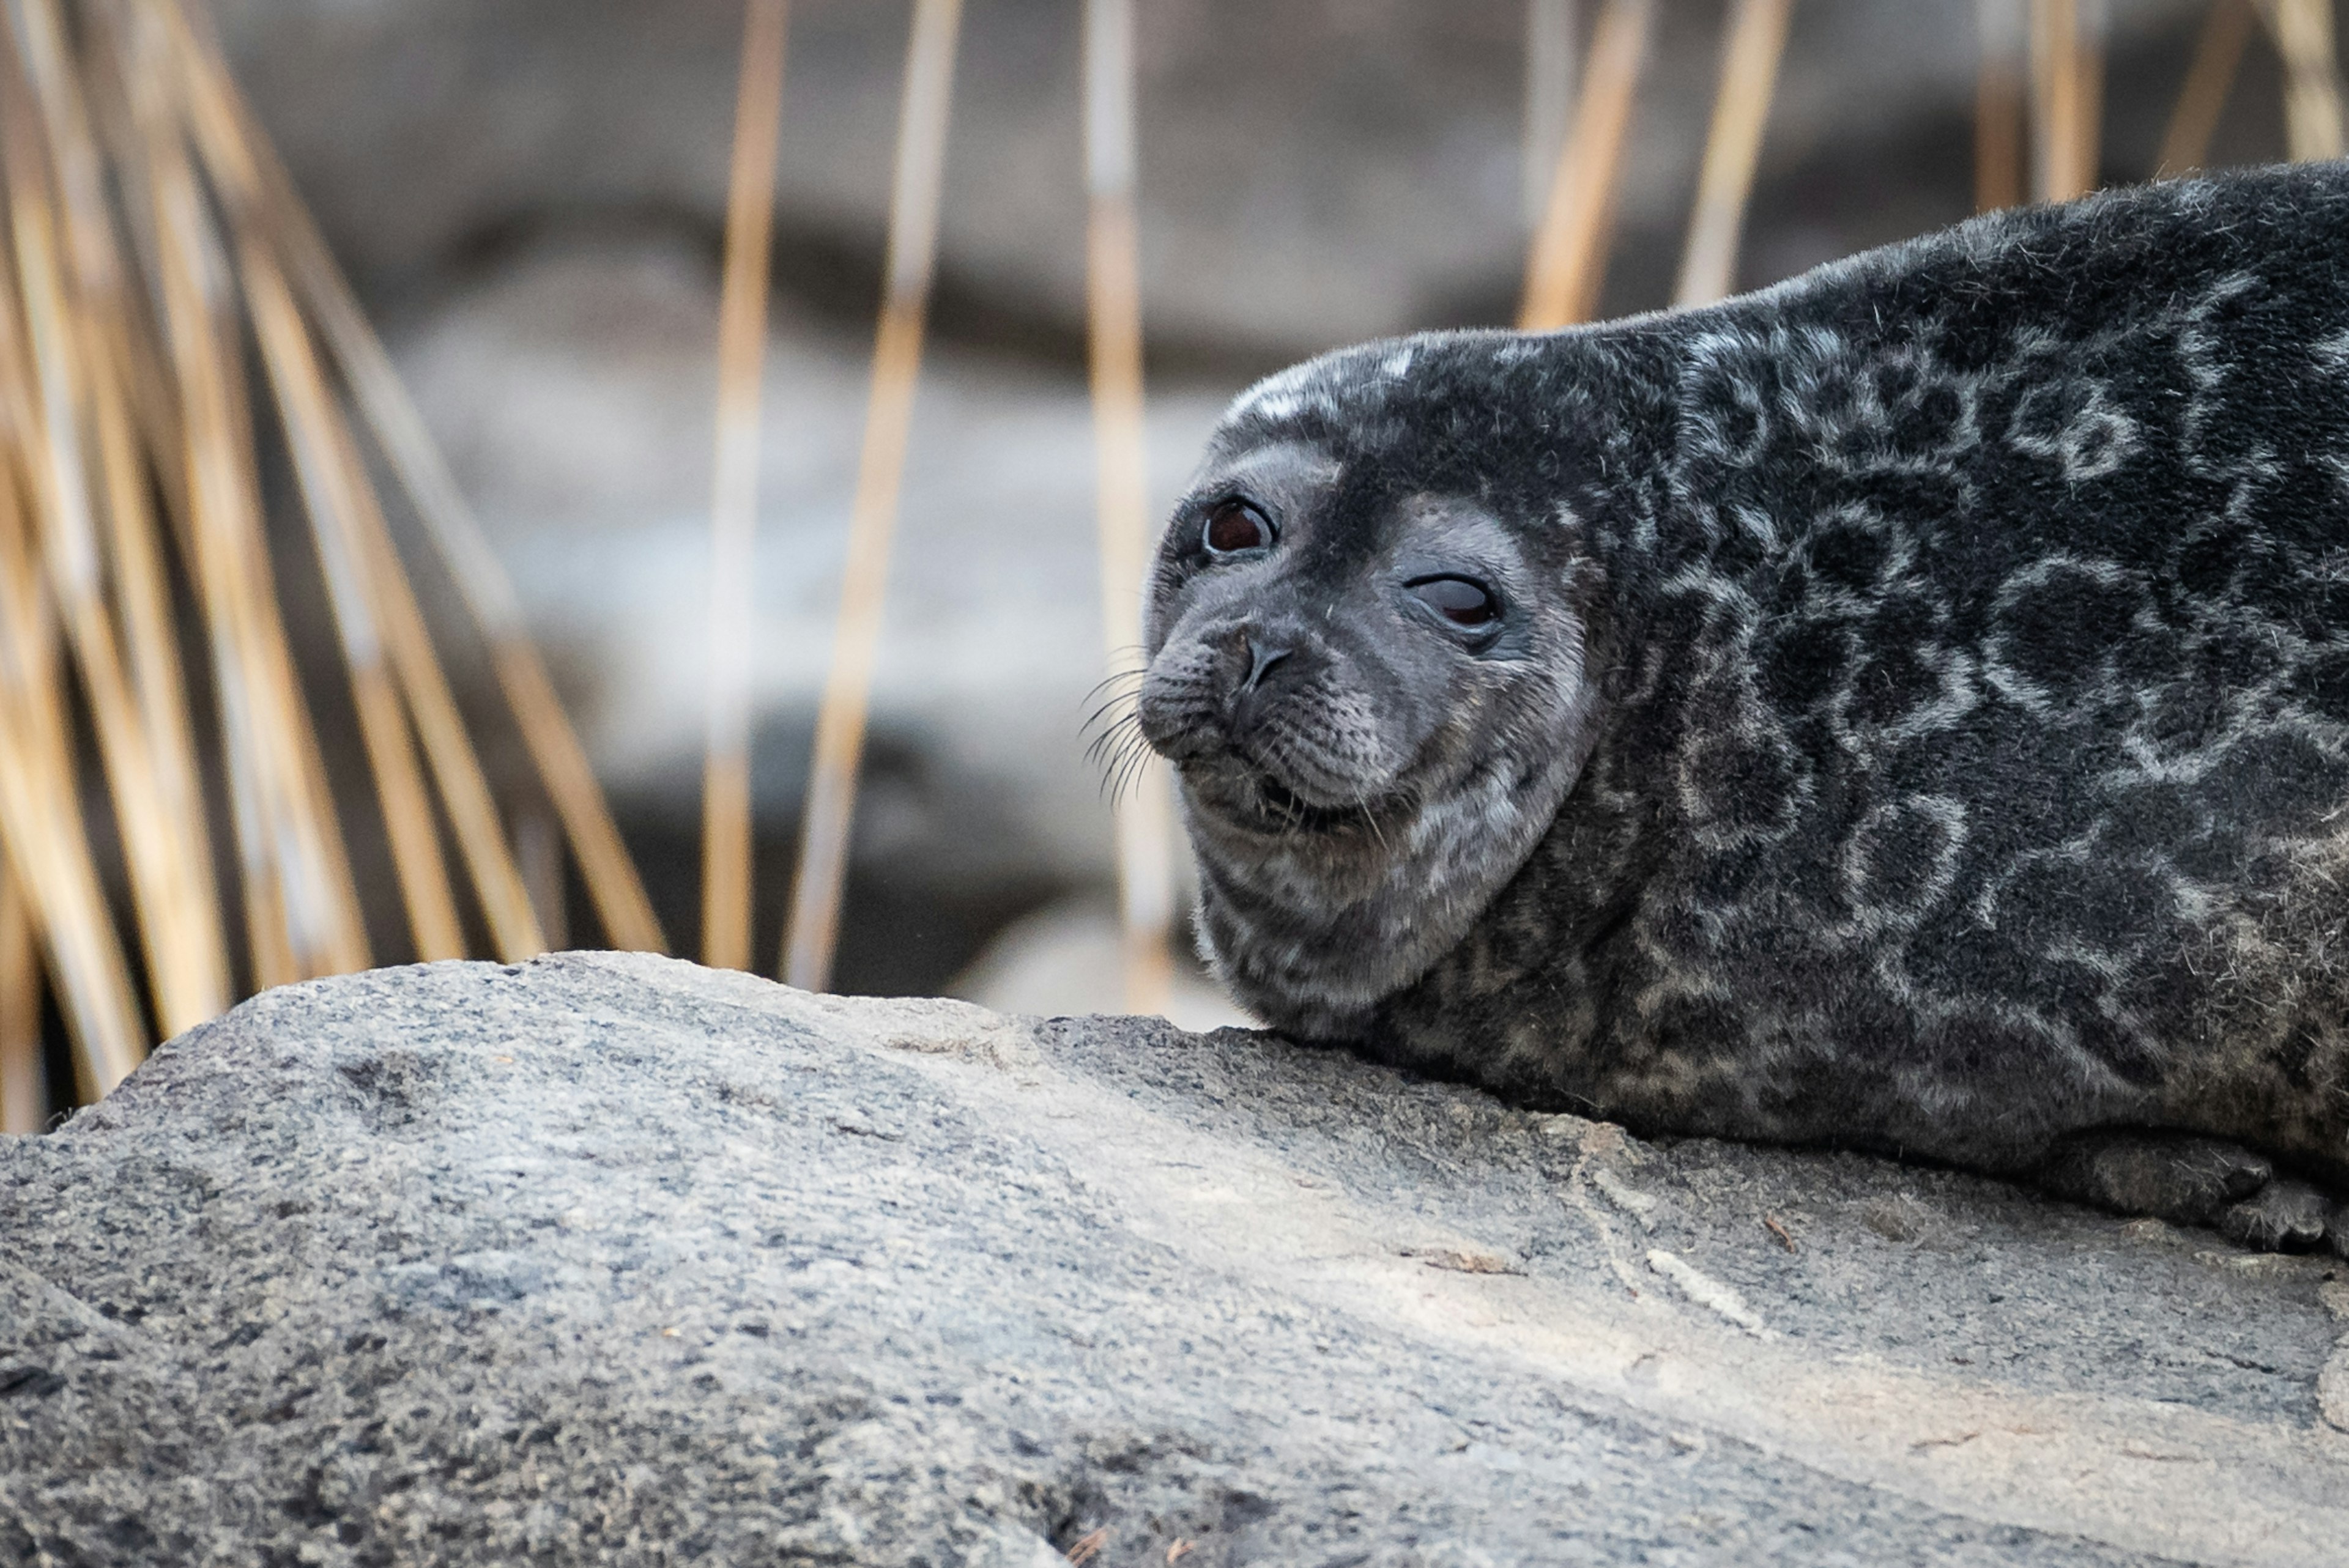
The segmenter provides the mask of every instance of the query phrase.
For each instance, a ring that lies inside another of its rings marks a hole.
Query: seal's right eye
[[[1473,631],[1490,625],[1499,616],[1499,608],[1490,593],[1475,582],[1461,577],[1437,576],[1408,584],[1408,591],[1451,624]]]
[[[1276,537],[1269,522],[1254,506],[1237,499],[1219,502],[1208,514],[1203,534],[1204,546],[1211,555],[1226,555],[1268,548]]]

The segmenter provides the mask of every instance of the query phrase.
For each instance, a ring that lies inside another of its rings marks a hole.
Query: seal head
[[[1201,866],[1201,949],[1235,994],[1279,1027],[1311,1038],[1359,1035],[1376,1003],[1416,979],[1464,934],[1545,833],[1592,747],[1598,705],[1589,674],[1598,573],[1569,511],[1399,459],[1362,391],[1407,376],[1414,350],[1409,342],[1331,356],[1258,387],[1228,413],[1164,537],[1152,580],[1139,713],[1142,736],[1177,769],[1183,812]]]

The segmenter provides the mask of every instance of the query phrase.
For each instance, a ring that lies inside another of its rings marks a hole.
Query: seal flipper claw
[[[2282,1178],[2272,1181],[2253,1196],[2231,1206],[2220,1216],[2219,1230],[2237,1243],[2264,1251],[2305,1251],[2314,1248],[2325,1240],[2331,1202],[2314,1187],[2294,1179]]]
[[[2060,1142],[2035,1172],[2038,1183],[2060,1197],[2127,1214],[2153,1216],[2181,1224],[2211,1224],[2271,1185],[2274,1171],[2270,1161],[2236,1144],[2205,1137],[2149,1131],[2108,1130],[2075,1134]]]

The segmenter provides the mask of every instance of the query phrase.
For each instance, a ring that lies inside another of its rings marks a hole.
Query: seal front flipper
[[[2334,1251],[2349,1257],[2349,1204],[2338,1210],[2325,1194],[2302,1180],[2277,1176],[2270,1161],[2237,1144],[2199,1135],[2136,1130],[2102,1130],[2072,1135],[2060,1141],[2033,1174],[2037,1183],[2058,1197],[2127,1214],[2155,1216],[2178,1224],[2210,1225],[2239,1244],[2263,1251],[2306,1251],[2331,1240]]]
[[[2265,1251],[2303,1251],[2314,1248],[2326,1239],[2328,1216],[2333,1205],[2326,1196],[2310,1184],[2288,1177],[2271,1180],[2261,1191],[2230,1207],[2219,1219],[2220,1233],[2241,1244]]]
[[[2269,1160],[2230,1142],[2197,1135],[2134,1130],[2102,1130],[2073,1134],[2059,1141],[2033,1174],[2038,1184],[2059,1197],[2125,1214],[2152,1216],[2180,1224],[2211,1225],[2235,1207],[2270,1187],[2275,1174]]]
[[[2033,1174],[2038,1184],[2059,1197],[2126,1214],[2155,1216],[2176,1223],[2214,1226],[2232,1241],[2268,1252],[2312,1249],[2326,1240],[2333,1204],[2320,1190],[2296,1179],[2277,1176],[2270,1161],[2238,1144],[2192,1134],[2134,1130],[2098,1130],[2063,1139]],[[2334,1217],[2332,1225],[2335,1251],[2344,1250],[2340,1222]]]

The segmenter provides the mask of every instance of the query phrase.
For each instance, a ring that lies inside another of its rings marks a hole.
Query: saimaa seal
[[[2259,1244],[2313,1244],[2349,1154],[2349,170],[2337,163],[2163,185],[1984,218],[1714,306],[1545,335],[1439,333],[1330,354],[1257,385],[1225,418],[1154,562],[1137,734],[1174,765],[1202,880],[1201,944],[1234,993],[1281,1030],[1650,1130],[1861,1146],[2024,1175],[2110,1207],[2212,1222]]]

